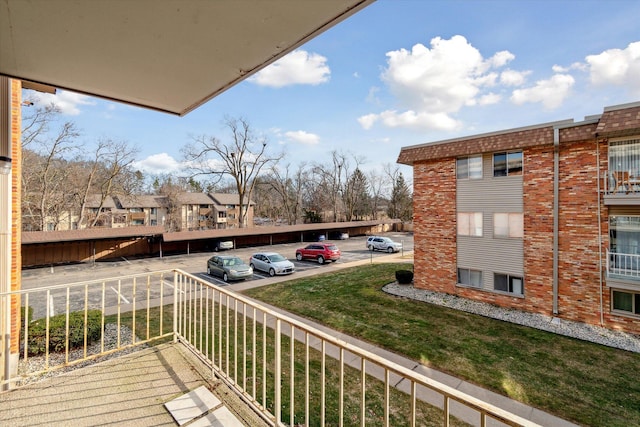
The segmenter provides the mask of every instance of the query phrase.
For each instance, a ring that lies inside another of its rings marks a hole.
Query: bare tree
[[[240,210],[239,227],[245,226],[249,202],[256,183],[256,179],[264,168],[275,165],[282,158],[284,154],[272,155],[267,152],[267,140],[263,137],[257,137],[253,132],[248,121],[241,118],[227,118],[224,123],[231,134],[231,142],[225,143],[216,137],[203,135],[193,138],[192,142],[183,148],[182,152],[185,160],[190,164],[192,177],[204,176],[217,178],[216,182],[227,176],[231,176],[235,182],[239,201]]]
[[[59,118],[60,110],[53,105],[42,108],[36,108],[26,115],[23,121],[23,163],[29,167],[22,167],[23,174],[22,179],[23,192],[26,196],[23,200],[23,209],[29,217],[25,225],[31,229],[47,230],[47,223],[53,224],[53,229],[57,228],[65,204],[67,192],[64,184],[69,172],[69,168],[64,158],[76,149],[76,139],[81,135],[73,122],[65,122],[56,129],[52,129],[53,125]]]
[[[371,215],[372,219],[378,219],[378,211],[381,203],[384,197],[385,192],[391,192],[384,186],[387,186],[387,181],[386,176],[374,169],[375,170],[370,170],[367,174],[367,179],[371,195],[371,203],[370,201]]]
[[[282,170],[276,167],[272,168],[270,172],[265,179],[265,183],[271,191],[277,195],[277,206],[280,206],[288,224],[297,224],[298,220],[302,215],[302,195],[306,172],[306,163],[302,162],[292,175],[291,170],[291,165],[289,164]]]
[[[75,165],[75,177],[77,185],[75,193],[79,216],[78,223],[81,228],[87,223],[86,206],[90,196],[94,194],[99,194],[99,202],[98,213],[102,211],[106,199],[116,194],[132,194],[138,189],[141,179],[130,167],[134,160],[138,150],[133,148],[125,141],[116,141],[109,139],[99,139],[90,159],[77,161]],[[101,217],[97,214],[87,226],[95,227]]]

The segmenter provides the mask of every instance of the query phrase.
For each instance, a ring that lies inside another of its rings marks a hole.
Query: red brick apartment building
[[[502,306],[640,334],[640,103],[606,107],[601,115],[587,117],[583,122],[561,121],[402,148],[397,162],[414,166],[414,285],[418,288],[453,294]]]

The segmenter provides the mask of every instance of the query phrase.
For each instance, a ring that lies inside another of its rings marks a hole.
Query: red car
[[[341,257],[341,253],[338,247],[331,243],[314,243],[302,248],[296,249],[296,258],[299,262],[304,259],[311,259],[316,260],[320,264],[330,261],[335,262]]]

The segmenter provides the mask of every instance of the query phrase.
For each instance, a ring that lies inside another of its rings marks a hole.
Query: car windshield
[[[327,247],[328,249],[333,251],[338,250],[337,246],[333,245],[328,245]]]
[[[285,257],[279,254],[273,254],[266,257],[272,262],[276,262],[285,261],[286,259]]]
[[[230,266],[241,265],[242,263],[242,261],[238,258],[230,258],[224,260],[224,265],[226,266]]]

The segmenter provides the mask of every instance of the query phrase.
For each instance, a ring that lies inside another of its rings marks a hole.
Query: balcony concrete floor
[[[242,424],[234,422],[229,425],[267,426],[264,422],[219,381],[212,379],[210,371],[182,345],[170,343],[144,349],[81,368],[22,387],[0,395],[0,424],[13,426],[99,426],[115,425],[138,426],[174,426],[178,425],[164,404],[202,386],[207,387]]]

